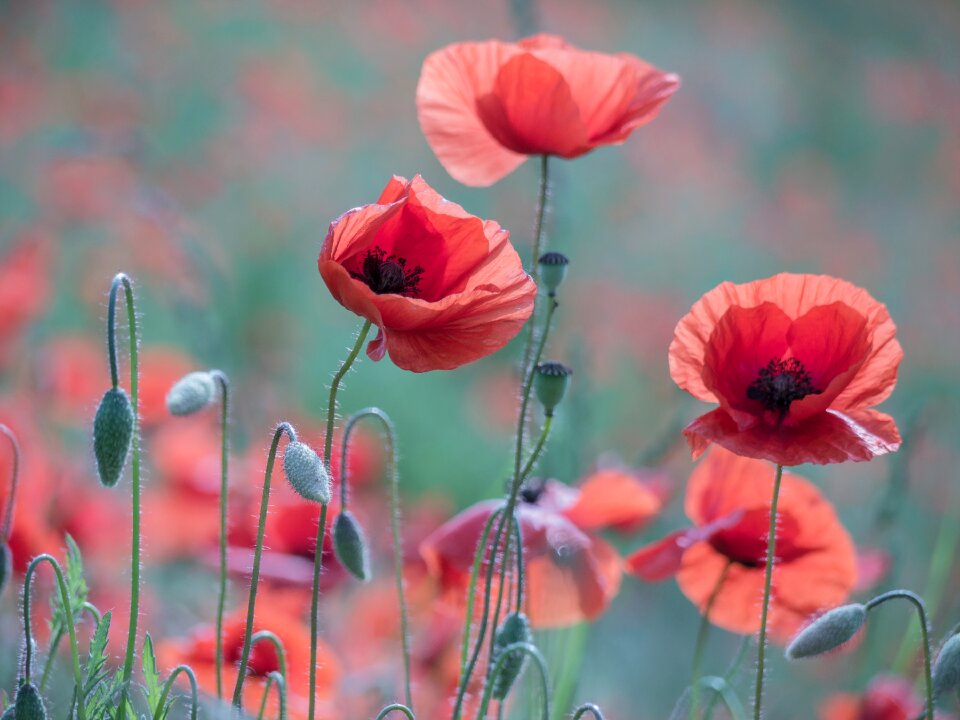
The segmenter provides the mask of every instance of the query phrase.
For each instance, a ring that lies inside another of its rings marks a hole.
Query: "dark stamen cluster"
[[[786,415],[792,402],[813,394],[819,394],[823,392],[813,387],[811,374],[806,371],[802,362],[796,358],[780,359],[776,358],[770,360],[767,365],[759,370],[757,378],[750,383],[746,392],[747,398],[761,403],[767,410],[779,413],[781,419]]]
[[[415,296],[420,294],[419,283],[424,272],[424,268],[418,265],[411,270],[406,269],[407,260],[392,254],[388,256],[382,248],[377,246],[367,251],[362,261],[361,272],[351,272],[351,277],[365,283],[375,294],[397,294]]]
[[[547,487],[545,478],[535,477],[527,480],[522,486],[520,492],[520,496],[523,501],[529,504],[536,504]]]

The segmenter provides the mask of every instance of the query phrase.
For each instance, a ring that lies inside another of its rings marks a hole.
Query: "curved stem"
[[[272,681],[276,685],[278,694],[279,714],[278,713],[279,720],[286,720],[287,714],[286,707],[287,701],[286,678],[277,671],[273,671],[268,674],[268,682]],[[266,693],[269,688],[265,688],[265,695]]]
[[[215,631],[216,635],[215,655],[217,699],[221,700],[223,696],[223,621],[227,589],[227,534],[228,512],[228,473],[229,439],[228,431],[229,419],[229,396],[230,386],[228,377],[221,370],[214,370],[209,373],[220,386],[221,390],[221,476],[219,514],[219,577],[217,610]]]
[[[258,528],[252,569],[244,640],[237,672],[238,673],[233,695],[233,704],[238,710],[242,710],[242,689],[246,674],[252,642],[256,600],[266,521],[268,515],[271,480],[280,438],[286,433],[289,442],[297,442],[296,432],[289,423],[280,422],[274,431],[266,465],[258,523]]]
[[[724,675],[723,679],[729,686],[737,674],[749,648],[750,639],[748,636],[744,636],[736,655]],[[716,692],[710,699],[706,707],[704,714],[704,720],[711,720],[713,712],[719,695]]]
[[[591,703],[586,703],[577,707],[574,711],[571,720],[579,720],[588,712],[592,714],[595,720],[605,720],[600,708],[596,705]]]
[[[316,680],[319,619],[318,615],[319,589],[327,511],[327,506],[322,504],[319,520],[315,551],[311,603],[311,640],[309,681],[308,720],[314,720],[316,709]],[[341,381],[359,354],[372,325],[371,321],[365,320],[353,347],[334,376],[329,391],[323,461],[328,472],[332,476],[331,456],[336,409],[336,399]]]
[[[746,720],[746,712],[742,704],[726,679],[714,676],[707,676],[702,678],[698,681],[698,685],[703,685],[714,691],[714,698],[719,698],[726,706],[732,720]]]
[[[414,713],[410,708],[400,703],[394,703],[383,708],[376,717],[375,720],[384,720],[390,713],[395,711],[402,712],[410,720],[416,720]]]
[[[539,265],[539,258],[545,250],[546,235],[545,230],[545,220],[548,207],[549,185],[549,159],[548,155],[543,155],[540,162],[539,187],[532,251],[530,274],[535,284],[539,281],[540,270]],[[534,346],[537,305],[537,299],[535,295],[533,308],[521,364],[521,372],[526,373],[530,362],[530,356]]]
[[[500,615],[502,607],[505,588],[510,567],[510,557],[513,545],[514,534],[512,530],[513,526],[516,522],[516,512],[511,515],[511,530],[505,535],[503,551],[499,554],[500,560],[500,567],[496,602],[493,613],[489,622],[490,628],[489,657],[493,657],[496,641],[496,631],[499,625]],[[488,678],[493,669],[492,665],[488,666]],[[491,575],[494,570],[491,566]]]
[[[48,647],[47,655],[41,675],[40,683],[37,688],[42,692],[45,688],[49,678],[49,674],[52,669],[53,663],[59,648],[59,645],[62,640],[63,634],[63,629],[58,627],[57,630],[51,638]]]
[[[493,528],[493,524],[502,514],[504,508],[497,508],[487,519],[476,550],[471,570],[470,580],[468,584],[464,634],[461,649],[461,678],[465,675],[467,669],[469,648],[470,633],[472,625],[472,618],[480,567],[487,552],[487,546]]]
[[[16,496],[18,485],[20,457],[20,448],[16,437],[9,427],[4,424],[0,423],[0,434],[6,437],[12,448],[12,462],[9,491],[2,526],[0,526],[0,546],[8,541],[12,527]]]
[[[761,613],[761,624],[760,629],[754,705],[754,720],[761,720],[766,636],[773,570],[774,566],[777,523],[777,509],[783,470],[783,465],[777,464],[771,502],[765,573],[764,592]]]
[[[709,597],[701,617],[698,629],[692,666],[690,720],[696,719],[699,708],[699,682],[701,673],[702,661],[710,626],[709,616],[722,588],[723,584],[730,569],[732,562],[727,562],[722,571]]]
[[[890,600],[897,599],[903,599],[912,603],[917,611],[921,629],[924,664],[924,673],[926,696],[926,717],[930,720],[934,720],[934,709],[931,661],[931,650],[926,610],[923,599],[911,591],[900,589],[884,593],[872,599],[865,604],[867,612]]]
[[[542,451],[549,436],[553,420],[553,414],[552,412],[546,416],[537,443],[528,458],[520,474],[520,483],[522,483],[530,474]]]
[[[76,689],[82,689],[83,684],[73,611],[68,591],[61,567],[55,558],[48,554],[41,554],[30,562],[25,575],[23,595],[23,614],[25,641],[25,682],[29,683],[31,679],[32,653],[33,641],[31,635],[31,583],[33,575],[41,562],[48,562],[52,567],[56,576],[65,615],[71,651],[75,685]],[[86,720],[83,700],[77,702],[77,717],[81,720]]]
[[[257,720],[263,720],[265,713],[270,690],[273,684],[273,678],[268,675],[268,676],[264,684],[263,692],[261,698],[259,710],[257,714]]]
[[[490,680],[485,687],[477,717],[480,720],[486,717],[494,686],[497,678],[502,671],[508,658],[515,653],[521,653],[532,658],[539,671],[543,705],[542,720],[549,720],[549,699],[548,674],[545,660],[537,648],[530,643],[518,642],[507,646],[503,650],[494,667]]]
[[[523,611],[524,570],[523,547],[522,530],[519,522],[515,513],[512,519],[513,534],[517,549],[516,556],[516,587],[515,608],[518,613]]]
[[[191,720],[197,720],[198,706],[198,690],[196,678],[191,667],[182,663],[174,669],[164,684],[160,695],[158,704],[153,716],[153,720],[160,720],[163,716],[163,709],[166,703],[167,698],[178,675],[182,674],[186,674],[191,686],[191,712],[190,716]]]
[[[263,714],[270,684],[275,676],[279,677],[277,683],[280,711],[280,720],[284,720],[286,713],[287,687],[287,665],[285,649],[279,637],[269,630],[263,630],[254,634],[251,639],[251,646],[262,640],[270,642],[274,647],[278,660],[279,670],[271,672],[268,676],[260,711],[260,717]]]
[[[378,420],[382,426],[386,440],[389,467],[388,471],[391,493],[391,530],[393,543],[395,580],[398,598],[400,617],[401,645],[404,669],[405,704],[409,709],[413,709],[411,674],[411,654],[409,644],[409,627],[407,603],[405,597],[403,571],[403,555],[401,542],[398,455],[396,444],[396,430],[392,421],[384,411],[375,407],[369,407],[352,414],[345,423],[342,440],[340,477],[342,497],[341,508],[346,509],[346,489],[348,485],[348,461],[349,439],[358,422],[365,418],[372,418]]]

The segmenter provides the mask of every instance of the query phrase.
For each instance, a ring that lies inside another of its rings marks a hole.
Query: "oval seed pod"
[[[8,544],[5,543],[0,546],[0,594],[1,596],[9,579],[12,574],[12,555],[11,550]]]
[[[15,720],[46,720],[47,714],[38,690],[33,683],[25,683],[19,687],[16,698],[14,716]]]
[[[524,613],[515,612],[508,615],[496,632],[494,648],[491,663],[495,667],[506,648],[516,643],[531,643],[533,638],[528,621]],[[503,701],[509,693],[511,688],[523,669],[526,659],[526,654],[518,652],[513,652],[504,660],[500,671],[494,680],[492,695],[497,701]]]
[[[538,399],[543,406],[546,414],[550,415],[563,398],[567,388],[572,370],[561,363],[553,362],[547,362],[537,365],[535,372],[534,387]]]
[[[842,606],[832,609],[815,620],[797,634],[786,649],[785,654],[787,658],[793,660],[815,656],[839,647],[851,639],[866,621],[867,610],[864,605],[857,603]]]
[[[107,487],[114,487],[121,477],[129,450],[134,426],[134,414],[128,397],[123,388],[110,388],[104,395],[98,407],[94,422],[94,450],[100,482]]]
[[[213,402],[216,396],[216,383],[209,372],[199,371],[189,373],[176,382],[170,389],[166,396],[166,405],[170,413],[177,416],[183,416],[192,414],[201,410]]]
[[[558,252],[548,252],[540,256],[539,261],[540,277],[542,283],[549,293],[554,293],[566,276],[569,260],[566,256]]]
[[[345,511],[338,516],[334,524],[333,535],[334,548],[336,556],[342,565],[355,577],[359,580],[365,582],[371,578],[369,555],[366,541],[362,529],[350,511]]]
[[[317,453],[305,443],[295,441],[288,444],[284,452],[283,465],[285,474],[291,486],[303,498],[325,505],[331,501],[331,485],[329,475],[324,464]]]
[[[933,691],[935,699],[941,695],[960,687],[960,635],[955,634],[944,643],[939,652],[932,670]]]

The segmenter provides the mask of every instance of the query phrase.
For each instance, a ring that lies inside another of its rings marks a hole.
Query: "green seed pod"
[[[955,634],[948,639],[941,648],[932,669],[933,692],[935,699],[943,694],[951,691],[960,687],[960,634]]]
[[[534,388],[538,399],[543,406],[546,414],[551,415],[564,396],[573,370],[560,363],[550,362],[538,364],[535,371]]]
[[[25,683],[19,687],[16,699],[14,716],[15,720],[46,720],[47,715],[42,700],[36,686],[31,683]]]
[[[539,258],[540,279],[543,285],[552,296],[563,281],[567,272],[569,260],[565,255],[557,252],[547,252]]]
[[[0,594],[1,596],[9,579],[12,574],[12,555],[11,550],[8,544],[5,543],[0,546]]]
[[[179,380],[171,387],[166,396],[166,405],[170,413],[177,416],[184,416],[198,412],[212,403],[216,396],[216,382],[210,373],[200,371],[187,374]]]
[[[515,612],[508,615],[496,632],[494,648],[491,663],[495,667],[505,649],[516,643],[531,643],[533,638],[529,623],[525,615]],[[495,700],[502,701],[506,698],[524,666],[526,659],[525,653],[512,651],[504,661],[499,673],[494,680],[492,693]]]
[[[100,482],[106,487],[114,487],[121,477],[129,450],[134,426],[134,414],[129,400],[124,390],[118,387],[109,389],[104,395],[98,408],[94,422],[94,450]]]
[[[285,475],[293,489],[303,498],[325,505],[331,501],[331,485],[329,475],[324,464],[317,453],[305,443],[295,441],[288,443],[284,453],[283,464]]]
[[[339,561],[354,577],[363,582],[368,581],[371,577],[370,563],[367,545],[362,529],[350,511],[345,511],[338,516],[334,524],[333,537],[335,554]]]
[[[851,639],[867,620],[867,610],[864,605],[856,603],[834,608],[818,618],[799,632],[793,639],[787,648],[785,654],[787,658],[793,660],[812,657],[837,648]]]

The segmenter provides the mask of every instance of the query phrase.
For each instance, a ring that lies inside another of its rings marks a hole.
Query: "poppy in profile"
[[[684,433],[696,458],[713,442],[741,455],[765,459],[784,465],[862,461],[899,449],[901,439],[893,418],[871,408],[892,394],[902,353],[888,309],[863,290],[847,282],[827,276],[783,273],[767,279],[739,285],[726,281],[703,296],[679,322],[669,351],[670,373],[677,384],[698,399],[721,405],[690,423]]]
[[[769,464],[715,448],[697,467],[689,479],[684,510],[695,525],[638,550],[626,560],[629,571],[643,579],[656,582],[675,575],[682,592],[703,612],[720,583],[708,617],[713,623],[732,632],[750,634],[760,630],[760,602],[763,595],[770,507],[774,473]],[[811,482],[788,473],[783,474],[778,510],[778,533],[768,629],[772,639],[786,643],[812,614],[843,603],[856,582],[856,556],[853,542],[832,507]]]
[[[513,171],[530,155],[553,155],[573,159],[599,146],[622,143],[637,128],[653,120],[679,86],[678,76],[660,71],[640,58],[624,53],[614,55],[581,50],[555,35],[541,34],[514,43],[498,41],[454,43],[429,55],[423,65],[415,97],[422,131],[441,164],[457,180],[467,185],[488,186]]]
[[[875,678],[863,694],[842,693],[833,694],[821,705],[818,715],[821,720],[913,720],[923,712],[923,703],[916,694],[911,683],[906,679],[894,676],[883,675]],[[945,716],[937,713],[936,720],[944,720]]]
[[[319,271],[334,298],[346,308],[374,323],[380,332],[367,348],[368,357],[380,361],[386,352],[398,367],[416,372],[456,368],[497,351],[518,333],[532,312],[536,286],[524,270],[507,232],[495,222],[474,217],[436,193],[419,175],[410,181],[395,176],[387,185],[376,203],[348,211],[332,223],[318,258]]]

